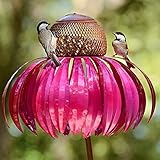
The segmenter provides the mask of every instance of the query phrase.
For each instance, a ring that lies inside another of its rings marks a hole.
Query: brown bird
[[[38,24],[37,28],[38,34],[39,43],[40,42],[45,50],[46,53],[48,57],[50,57],[54,63],[55,63],[56,67],[60,65],[60,62],[58,58],[55,53],[57,39],[53,34],[48,28],[49,25],[48,22],[44,21],[42,21]]]
[[[128,57],[128,48],[125,35],[121,32],[116,32],[114,33],[113,33],[115,37],[115,38],[112,43],[113,48],[114,48],[115,53],[114,57],[115,55],[119,55],[123,57],[124,57],[124,60],[125,58],[127,64],[129,68],[136,68],[130,63],[128,62],[131,62]]]

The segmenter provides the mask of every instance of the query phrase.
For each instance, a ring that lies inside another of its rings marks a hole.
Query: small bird
[[[129,68],[135,68],[130,62],[129,64],[130,61],[128,57],[128,48],[125,35],[123,33],[119,32],[114,32],[116,33],[113,33],[115,37],[115,38],[112,43],[113,49],[114,47],[115,55],[113,56],[118,55],[119,55],[125,58],[127,64]],[[127,62],[128,60],[129,62]]]
[[[60,65],[60,60],[59,62],[58,58],[55,53],[57,39],[53,34],[49,28],[48,30],[49,23],[45,21],[41,21],[37,26],[38,37],[39,41],[42,45],[45,50],[46,53],[48,57],[50,57],[54,63],[55,63],[56,67]]]

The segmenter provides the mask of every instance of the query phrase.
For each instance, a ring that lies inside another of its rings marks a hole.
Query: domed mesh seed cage
[[[51,28],[52,33],[58,38],[56,49],[56,55],[59,56],[79,56],[83,55],[92,56],[96,55],[97,56],[101,56],[105,54],[107,46],[106,45],[106,38],[105,33],[103,29],[94,19],[87,16],[76,14],[70,14],[65,16],[56,22]]]

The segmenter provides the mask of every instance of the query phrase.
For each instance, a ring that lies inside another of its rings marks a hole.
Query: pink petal
[[[37,86],[35,87],[37,90],[36,94],[35,107],[35,112],[34,110],[36,118],[36,119],[38,123],[41,127],[46,133],[50,134],[49,130],[46,123],[44,107],[45,107],[45,102],[46,88],[48,84],[47,83],[48,77],[50,73],[51,69],[52,71],[52,65],[51,67],[49,61],[44,67],[41,72],[38,79],[37,80]]]
[[[100,87],[98,74],[93,64],[89,58],[84,58],[86,65],[86,81],[88,89],[88,96],[89,100],[88,105],[88,113],[83,127],[82,130],[84,137],[88,137],[94,132],[95,132],[99,125],[101,120],[102,114],[102,107],[101,92]]]
[[[40,62],[42,63],[37,64],[30,72],[25,79],[21,87],[22,87],[20,92],[19,94],[20,98],[19,103],[19,112],[22,119],[25,124],[31,131],[35,133],[36,132],[36,128],[35,124],[33,111],[32,108],[32,100],[33,92],[35,84],[35,81],[40,69],[44,62]]]
[[[122,106],[124,107],[125,117],[125,123],[124,130],[127,131],[128,129],[132,124],[136,118],[138,114],[139,108],[139,97],[137,89],[134,82],[130,76],[128,74],[121,66],[119,63],[114,60],[108,58],[104,59],[109,63],[114,74],[115,75],[116,73],[116,77],[115,77],[116,79],[118,75],[120,79],[120,81],[118,80],[117,82],[119,85],[121,93],[124,97],[123,101],[124,101]],[[123,117],[121,120],[123,121]]]
[[[39,58],[32,60],[25,63],[16,70],[15,72],[8,81],[4,89],[2,96],[2,111],[4,119],[8,127],[9,127],[9,125],[6,117],[5,108],[6,104],[5,106],[6,100],[6,96],[9,88],[11,84],[11,83],[19,71],[24,67],[30,63],[35,63],[35,62],[40,60],[44,60],[46,58]]]
[[[83,124],[84,124],[87,113],[88,103],[88,91],[87,84],[86,84],[84,72],[81,60],[79,57],[75,57],[77,58],[74,58],[74,63],[72,72],[70,80],[70,107],[72,111],[72,115],[70,115],[69,120],[69,125],[73,133],[77,133],[81,131]]]
[[[102,131],[103,135],[108,135],[116,126],[118,124],[121,113],[122,108],[121,104],[122,106],[120,91],[117,83],[111,71],[109,70],[107,65],[101,60],[97,58],[94,58],[96,64],[98,68],[100,79],[101,88],[101,92],[104,94],[102,95],[103,101],[103,115],[100,127],[102,128]]]
[[[45,116],[44,115],[44,120],[49,132],[51,136],[55,138],[57,137],[56,132],[56,130],[52,122],[51,117],[49,111],[49,100],[50,90],[52,86],[51,85],[54,77],[55,69],[52,65],[51,63],[50,69],[47,71],[50,73],[46,82],[45,87],[45,93],[44,97],[45,101],[44,99],[43,111]]]
[[[20,96],[22,89],[23,84],[25,80],[29,73],[33,70],[36,65],[44,61],[40,61],[35,63],[34,63],[30,65],[31,66],[27,68],[17,79],[14,83],[9,95],[9,108],[11,116],[14,122],[18,129],[20,129],[22,131],[21,125],[20,124],[18,115],[20,102]]]
[[[53,80],[51,86],[49,98],[49,111],[51,118],[52,122],[55,126],[56,129],[62,133],[64,133],[68,123],[68,117],[70,112],[69,103],[69,85],[68,74],[68,70],[70,59],[71,58],[65,58],[61,63],[61,64],[57,70],[57,72],[56,72]]]
[[[140,71],[147,81],[148,85],[150,89],[152,101],[152,107],[150,116],[148,121],[150,121],[152,117],[155,110],[156,102],[156,94],[153,86],[151,81],[147,75],[138,67],[133,63],[131,61],[130,63],[136,67],[134,68],[136,68]]]
[[[117,62],[121,64],[121,65],[130,76],[134,82],[137,88],[139,96],[139,110],[137,118],[136,117],[134,128],[138,125],[143,117],[145,110],[146,103],[146,99],[145,92],[143,86],[140,81],[135,74],[122,63],[118,61]]]

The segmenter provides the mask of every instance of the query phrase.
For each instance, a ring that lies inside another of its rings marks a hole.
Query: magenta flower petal
[[[133,72],[130,72],[129,68],[124,65],[123,63],[119,62],[117,62],[121,64],[121,65],[130,76],[134,82],[137,88],[139,96],[139,110],[137,118],[135,122],[134,128],[138,125],[142,118],[144,114],[145,110],[146,103],[146,99],[145,92],[143,86],[140,81]]]
[[[36,100],[35,108],[35,112],[37,121],[44,131],[49,134],[50,133],[47,125],[45,116],[46,116],[45,114],[46,100],[48,97],[47,93],[46,93],[48,90],[49,84],[46,82],[48,82],[48,78],[50,74],[51,71],[52,73],[52,67],[50,67],[51,62],[49,62],[43,67],[45,68],[42,68],[41,74],[39,76],[38,82],[38,87],[35,88],[37,88],[36,97],[35,102]]]
[[[132,64],[141,72],[147,81],[148,84],[150,89],[152,101],[152,106],[151,113],[149,118],[149,122],[150,121],[152,117],[155,110],[156,102],[156,94],[153,86],[151,81],[147,75],[138,67],[134,64],[130,62]]]
[[[61,62],[61,65],[55,74],[54,78],[51,85],[52,87],[50,90],[50,95],[49,97],[50,101],[49,110],[53,124],[55,124],[56,129],[60,132],[63,133],[64,133],[68,123],[68,117],[70,112],[69,103],[69,87],[68,72],[68,68],[70,60],[70,58],[68,58]]]
[[[30,72],[24,80],[22,78],[22,82],[23,82],[21,86],[20,96],[19,103],[19,113],[22,119],[25,124],[31,131],[35,132],[36,128],[34,119],[34,115],[31,105],[32,107],[32,94],[34,86],[35,81],[37,76],[39,72],[39,68],[42,66],[43,62],[43,61],[37,64],[36,65]]]
[[[118,74],[121,81],[122,82],[120,82],[123,88],[123,90],[121,90],[121,93],[124,97],[124,110],[125,114],[124,125],[124,130],[127,131],[131,125],[132,125],[136,118],[138,114],[139,108],[139,98],[138,91],[134,82],[132,79],[122,67],[119,63],[110,59],[107,59],[109,60],[105,60],[111,65],[111,69],[113,70],[113,67],[117,74]],[[114,73],[115,71],[113,71]]]
[[[70,81],[70,106],[72,113],[69,118],[69,125],[73,133],[77,133],[80,132],[85,121],[86,117],[88,110],[87,112],[88,106],[88,90],[86,82],[83,68],[81,60],[81,58],[74,58],[73,67],[71,76]]]
[[[50,67],[50,70],[47,71],[50,73],[48,77],[48,79],[46,83],[45,90],[45,94],[44,96],[45,102],[43,107],[44,117],[43,117],[49,132],[52,137],[57,137],[56,132],[57,131],[52,122],[51,117],[49,111],[49,104],[48,106],[49,102],[49,98],[51,86],[54,76],[55,70],[56,69],[52,67],[52,64]]]
[[[103,116],[100,127],[102,130],[103,135],[108,135],[113,129],[117,124],[119,120],[121,112],[121,108],[122,108],[120,91],[117,83],[112,73],[103,61],[97,58],[94,58],[96,65],[97,65],[100,77],[101,87],[103,102]]]
[[[146,80],[148,84],[150,90],[152,101],[151,113],[148,121],[150,121],[150,120],[152,117],[155,110],[156,102],[156,94],[152,83],[148,76],[138,67],[133,63],[130,61],[127,62],[132,64],[130,65],[132,65],[140,71]],[[114,61],[116,61],[122,65],[122,63],[116,60]],[[126,68],[124,65],[123,66]]]
[[[6,99],[7,93],[12,82],[15,77],[20,70],[28,64],[31,63],[35,63],[39,60],[43,60],[47,58],[37,58],[37,59],[29,61],[25,63],[16,70],[15,72],[8,81],[4,89],[2,96],[2,113],[7,126],[9,127],[8,120],[7,122],[5,107],[6,103]]]
[[[33,71],[35,69],[36,65],[41,63],[41,61],[37,61],[39,62],[34,63],[23,72],[17,79],[13,85],[13,86],[10,92],[9,99],[9,107],[11,115],[12,118],[15,123],[16,126],[21,130],[22,130],[21,127],[19,120],[18,114],[20,111],[20,109],[22,105],[20,103],[21,95],[23,87],[24,82],[26,79],[29,73]],[[28,126],[32,131],[35,130],[30,128],[34,128],[33,124],[32,125],[28,123],[28,122],[25,118],[24,116],[23,120],[27,127]],[[28,114],[28,110],[26,113]],[[33,121],[31,122],[33,123]]]
[[[88,90],[88,94],[89,99],[88,106],[88,113],[86,117],[85,122],[82,129],[82,134],[83,132],[84,137],[87,137],[94,133],[95,131],[98,127],[101,121],[102,113],[103,108],[102,107],[101,88],[100,90],[99,76],[92,62],[89,58],[84,58],[86,65],[86,78]]]

